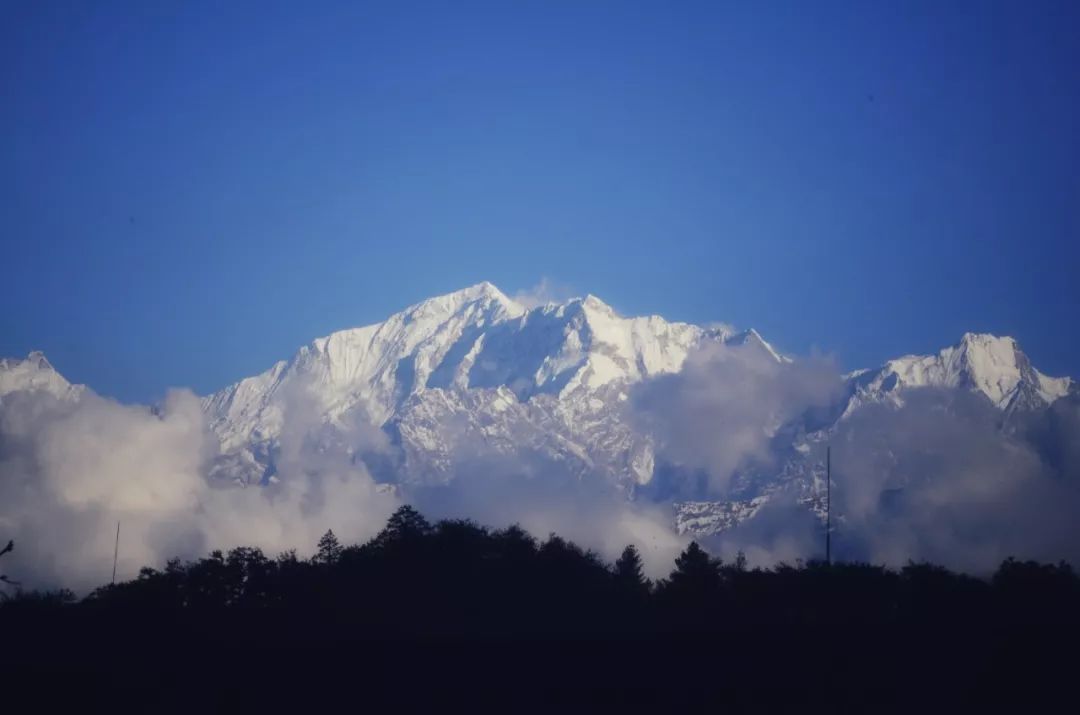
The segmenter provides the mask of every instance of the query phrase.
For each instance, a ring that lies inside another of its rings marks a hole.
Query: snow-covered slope
[[[76,400],[86,391],[84,386],[71,384],[57,372],[41,352],[33,351],[23,360],[8,358],[0,359],[0,402],[6,395],[21,391],[44,392],[62,400]]]
[[[929,387],[968,389],[983,394],[999,409],[1029,409],[1047,405],[1069,393],[1071,382],[1070,378],[1050,378],[1036,370],[1013,338],[982,334],[966,333],[957,344],[943,349],[938,354],[922,356],[913,355],[891,360],[877,370],[854,373],[849,378],[853,392],[845,413],[850,413],[861,405],[872,402],[885,402],[899,406],[903,404],[903,393],[910,388]]]
[[[427,383],[437,371],[436,381],[453,379],[449,363],[455,362],[466,371],[476,356],[468,351],[483,328],[521,315],[525,310],[487,283],[417,304],[379,324],[337,332],[306,345],[288,361],[281,361],[263,374],[243,380],[205,399],[204,406],[227,451],[254,441],[271,439],[279,435],[284,408],[315,410],[330,421],[340,420],[349,412],[360,409],[372,424],[384,424],[407,398]]]
[[[754,342],[773,355],[775,351],[755,333],[735,334],[726,329],[667,322],[658,316],[625,318],[594,296],[526,310],[488,282],[413,305],[379,324],[343,331],[318,339],[261,375],[246,379],[204,399],[204,407],[224,449],[248,468],[241,482],[271,475],[275,444],[281,437],[287,411],[302,411],[343,429],[358,422],[384,428],[397,439],[406,463],[396,465],[403,480],[440,481],[449,475],[452,465],[446,460],[456,444],[479,440],[497,454],[528,446],[584,471],[601,465],[618,480],[647,481],[653,468],[648,442],[633,434],[616,416],[625,386],[651,376],[679,370],[689,351],[705,340]]]

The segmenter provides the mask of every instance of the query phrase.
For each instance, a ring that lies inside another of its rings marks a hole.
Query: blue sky
[[[1070,2],[828,3],[506,3],[72,3],[6,2],[0,30],[0,226],[4,265],[0,294],[0,356],[43,349],[66,376],[124,400],[153,400],[172,384],[207,392],[264,369],[316,335],[376,321],[419,299],[488,279],[511,293],[546,278],[601,297],[625,313],[756,327],[783,350],[833,352],[845,367],[871,365],[898,354],[937,350],[969,330],[1015,335],[1043,371],[1080,376],[1077,273],[1080,268],[1080,9]]]

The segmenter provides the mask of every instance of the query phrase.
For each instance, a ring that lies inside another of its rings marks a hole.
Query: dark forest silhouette
[[[65,671],[91,688],[109,684],[183,696],[245,697],[244,678],[295,685],[324,671],[366,685],[366,693],[439,700],[455,695],[505,697],[507,705],[529,701],[525,693],[567,702],[584,697],[614,698],[626,707],[723,697],[750,705],[758,698],[785,697],[820,704],[858,694],[882,707],[895,699],[894,687],[946,689],[961,699],[1001,699],[1020,682],[1040,681],[1075,662],[1075,635],[1080,625],[1080,580],[1069,566],[1007,560],[988,581],[927,564],[911,564],[896,571],[873,565],[809,563],[751,570],[742,558],[725,563],[691,542],[668,577],[654,583],[644,578],[640,554],[630,545],[613,565],[554,534],[540,541],[516,526],[493,531],[466,520],[429,521],[407,505],[394,513],[381,533],[365,544],[345,546],[328,531],[309,560],[290,552],[272,558],[245,546],[190,562],[171,561],[162,569],[144,568],[135,580],[101,587],[80,600],[69,592],[19,592],[0,605],[4,660],[32,676]],[[423,689],[440,682],[442,696]]]

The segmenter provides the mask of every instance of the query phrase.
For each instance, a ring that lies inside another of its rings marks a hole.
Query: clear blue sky
[[[66,376],[124,400],[153,400],[172,384],[207,392],[264,369],[315,336],[381,319],[411,302],[487,279],[511,293],[547,277],[604,299],[625,313],[753,326],[788,352],[830,351],[847,367],[871,365],[901,353],[937,350],[969,330],[1014,334],[1043,371],[1080,376],[1080,3],[1070,2],[555,2],[429,3],[55,2],[5,1],[0,29],[0,256],[0,356],[43,349]]]

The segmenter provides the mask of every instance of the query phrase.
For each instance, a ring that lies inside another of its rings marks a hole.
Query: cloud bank
[[[632,391],[629,416],[632,423],[655,438],[659,453],[669,462],[707,475],[706,497],[726,498],[731,477],[739,468],[753,466],[763,467],[776,466],[770,448],[776,430],[809,409],[828,406],[840,396],[842,385],[839,374],[828,360],[816,358],[787,363],[778,362],[753,343],[733,346],[718,344],[709,345],[689,355],[680,373],[664,375],[643,383]]]
[[[132,578],[143,565],[158,566],[169,558],[201,555],[212,549],[251,544],[273,553],[293,548],[309,552],[327,527],[351,540],[366,539],[378,531],[397,501],[379,490],[364,468],[342,460],[333,461],[308,448],[298,435],[286,441],[281,480],[264,488],[215,487],[207,477],[207,468],[218,447],[208,430],[197,398],[189,391],[172,391],[158,410],[123,405],[89,393],[77,403],[62,402],[42,393],[15,393],[5,397],[0,414],[0,529],[18,545],[6,559],[5,570],[31,587],[64,585],[84,590],[108,581],[111,575],[117,523],[121,523],[118,578]]]
[[[988,574],[1007,557],[1080,563],[1080,448],[1080,401],[1064,397],[1043,414],[1005,415],[980,395],[966,391],[926,388],[908,391],[903,408],[880,405],[863,406],[811,448],[822,477],[826,444],[832,445],[833,554],[838,559],[901,566],[910,561],[929,561],[976,574]],[[729,559],[742,550],[755,565],[824,557],[824,530],[794,491],[780,493],[749,520],[709,540],[711,546]],[[734,469],[760,456],[764,440],[744,437],[753,430],[725,431],[723,411],[698,410],[704,419],[693,427],[701,436],[713,435],[712,442],[677,442],[677,454],[696,457],[722,491]],[[815,395],[796,390],[785,395]],[[714,458],[714,447],[727,456]],[[790,406],[807,405],[798,398]],[[678,413],[678,405],[664,404]]]
[[[1075,400],[1059,400],[1047,415],[1021,415],[1009,420],[980,396],[962,391],[924,389],[908,394],[903,410],[874,406],[860,410],[842,425],[834,439],[834,503],[843,519],[838,541],[839,553],[852,558],[895,564],[911,559],[928,560],[975,572],[990,571],[1008,556],[1080,563],[1080,533],[1075,516],[1080,512],[1080,482],[1075,457],[1078,411]],[[1057,416],[1072,428],[1055,434],[1040,422]],[[1069,455],[1055,465],[1045,457],[1049,451]]]

